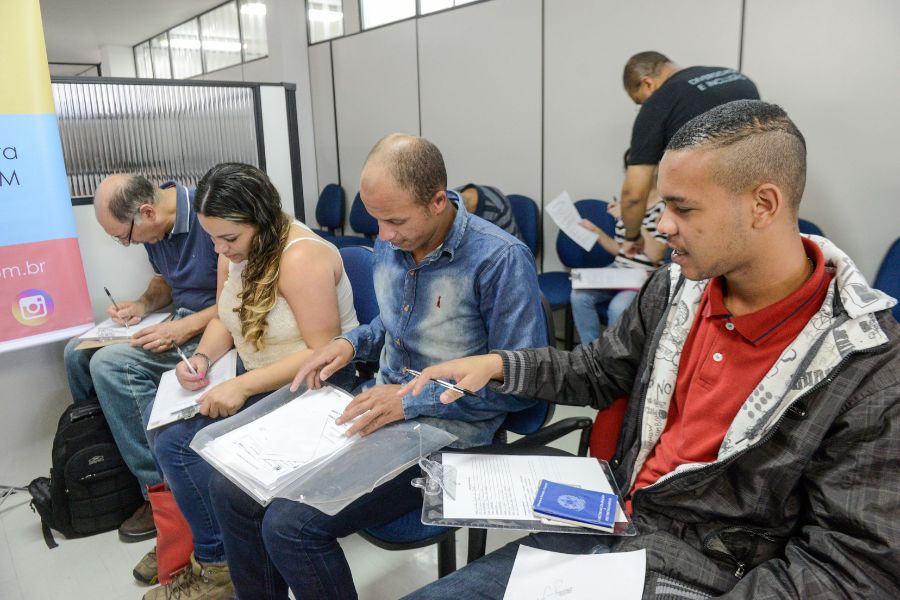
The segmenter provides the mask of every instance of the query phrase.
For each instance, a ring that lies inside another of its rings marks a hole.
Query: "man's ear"
[[[769,227],[777,219],[781,218],[784,212],[789,210],[784,195],[778,186],[773,183],[763,183],[756,187],[752,193],[752,205],[751,209],[752,221],[754,228],[760,229]]]
[[[441,214],[449,205],[449,201],[445,190],[441,190],[436,192],[429,201],[428,205],[434,214]]]
[[[156,207],[152,204],[146,203],[140,206],[138,212],[142,220],[142,221],[152,223],[156,221],[157,215]]]

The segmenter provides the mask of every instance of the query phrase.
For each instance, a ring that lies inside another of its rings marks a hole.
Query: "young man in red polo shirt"
[[[512,543],[407,597],[419,600],[445,598],[502,598],[520,544],[571,554],[647,549],[644,598],[899,598],[900,500],[900,328],[889,311],[897,301],[869,287],[851,260],[826,238],[800,236],[797,223],[798,207],[806,181],[805,139],[780,107],[751,99],[719,106],[690,121],[672,138],[660,165],[658,189],[668,206],[657,227],[669,236],[673,265],[656,272],[618,323],[592,344],[565,353],[551,348],[495,353],[448,362],[425,370],[419,381],[447,377],[474,391],[489,383],[500,391],[560,403],[606,408],[623,393],[631,397],[611,467],[639,533],[634,537],[537,533]],[[441,401],[453,402],[458,394],[447,391]],[[598,582],[598,598],[605,587],[616,582]]]

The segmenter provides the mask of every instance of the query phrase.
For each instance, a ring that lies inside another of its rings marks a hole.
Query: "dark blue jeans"
[[[179,421],[161,429],[147,431],[147,438],[154,451],[158,465],[171,489],[179,508],[190,526],[196,559],[202,563],[225,562],[225,551],[219,526],[214,515],[209,492],[210,479],[215,469],[188,446],[196,433],[218,419],[198,415],[190,419]],[[334,374],[330,379],[330,383],[351,387],[354,373],[350,367]],[[269,394],[263,393],[249,398],[240,410],[244,410]],[[152,402],[145,411],[145,426],[152,408]],[[242,363],[238,362],[238,374],[245,372]]]
[[[365,529],[388,523],[422,506],[421,490],[410,486],[410,480],[421,475],[419,466],[414,466],[357,500],[336,515],[330,516],[305,504],[277,498],[267,507],[263,507],[220,474],[213,476],[210,493],[216,517],[221,526],[232,581],[240,600],[282,600],[288,598],[288,587],[297,600],[335,600],[356,599],[357,595],[351,572],[337,539]]]
[[[550,551],[568,554],[599,554],[608,552],[612,536],[550,533],[539,533],[529,535],[512,542],[452,573],[406,596],[402,600],[445,600],[449,599],[482,600],[499,600],[503,599],[519,546],[524,545]]]

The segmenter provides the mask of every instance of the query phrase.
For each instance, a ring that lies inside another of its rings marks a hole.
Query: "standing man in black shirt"
[[[642,247],[641,224],[645,214],[647,197],[653,186],[654,172],[670,139],[684,123],[718,105],[741,99],[760,99],[755,85],[748,77],[730,68],[699,66],[681,68],[659,52],[645,51],[632,56],[625,65],[623,79],[625,91],[641,108],[634,122],[625,178],[621,193],[621,217],[625,226],[624,251],[629,257],[639,253]]]

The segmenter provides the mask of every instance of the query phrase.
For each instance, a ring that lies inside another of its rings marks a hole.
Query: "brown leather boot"
[[[156,530],[151,507],[150,502],[146,502],[135,511],[133,515],[123,522],[118,529],[118,534],[121,541],[127,543],[138,542],[156,537]]]

